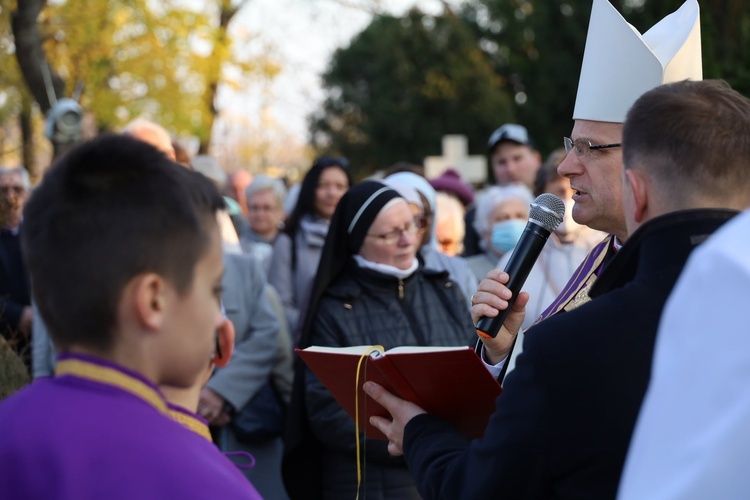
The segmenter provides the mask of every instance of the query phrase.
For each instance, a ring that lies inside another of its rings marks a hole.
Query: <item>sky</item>
[[[247,50],[255,54],[267,53],[281,65],[282,72],[271,83],[252,85],[247,91],[239,92],[226,88],[220,93],[219,104],[224,120],[214,135],[220,140],[238,132],[238,123],[245,123],[254,134],[278,134],[291,141],[301,145],[307,142],[307,116],[320,106],[324,96],[320,84],[320,76],[326,69],[333,53],[337,48],[347,46],[350,40],[369,24],[372,14],[366,7],[376,6],[386,12],[399,16],[415,5],[427,13],[440,13],[442,9],[440,0],[250,0],[237,15],[231,26],[239,50]],[[260,123],[273,123],[274,127],[261,127]],[[461,1],[455,0],[447,2],[456,6]]]

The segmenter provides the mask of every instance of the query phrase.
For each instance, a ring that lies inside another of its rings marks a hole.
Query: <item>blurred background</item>
[[[592,0],[19,0],[0,0],[0,165],[24,165],[35,180],[69,143],[107,131],[115,131],[139,116],[161,123],[191,155],[209,154],[229,173],[242,170],[298,181],[316,155],[343,155],[349,159],[353,175],[357,180],[401,160],[422,165],[426,157],[444,154],[443,137],[464,135],[469,155],[484,156],[488,135],[505,121],[525,124],[545,157],[573,127],[571,117]],[[705,78],[723,78],[745,95],[750,95],[750,6],[741,0],[700,0]],[[611,1],[640,32],[677,8],[681,0],[615,0]]]

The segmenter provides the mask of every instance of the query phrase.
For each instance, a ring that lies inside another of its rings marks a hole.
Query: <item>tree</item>
[[[218,87],[226,81],[225,71],[229,65],[240,75],[250,71],[277,72],[276,66],[266,61],[245,61],[238,59],[232,51],[227,28],[232,17],[247,1],[217,0],[217,4],[207,5],[209,14],[192,10],[180,2],[153,2],[149,0],[70,0],[47,4],[46,0],[27,0],[18,3],[12,19],[16,56],[28,88],[44,113],[50,108],[44,81],[44,69],[48,67],[58,96],[70,95],[76,85],[83,84],[82,105],[94,114],[98,130],[111,130],[144,113],[177,134],[198,137],[202,153],[208,150],[216,109],[213,105]],[[210,15],[212,5],[215,9],[215,18]]]
[[[471,151],[483,153],[488,135],[498,124],[513,118],[511,103],[505,79],[497,75],[490,60],[479,48],[478,40],[464,22],[447,10],[443,15],[432,17],[415,9],[400,18],[387,15],[376,15],[369,26],[352,40],[348,47],[337,50],[322,81],[326,95],[322,110],[310,118],[313,146],[321,153],[334,153],[346,155],[358,177],[400,161],[422,162],[424,157],[439,152],[442,135],[456,133],[468,136]]]
[[[0,149],[1,161],[7,165],[17,161],[27,168],[31,176],[35,178],[36,152],[33,130],[33,99],[25,88],[17,62],[13,53],[15,48],[11,36],[11,13],[8,5],[2,4],[0,8],[0,94],[2,98],[0,102],[0,123],[5,124],[11,121],[15,121],[21,137],[20,146],[14,147],[7,143],[4,128],[2,140],[3,145]]]
[[[483,49],[494,63],[496,72],[509,81],[515,93],[515,113],[519,121],[528,127],[543,154],[561,146],[561,137],[568,134],[572,126],[572,116],[591,9],[592,0],[471,0],[461,14],[476,31]],[[741,0],[700,0],[704,78],[724,78],[736,89],[746,95],[750,94],[750,73],[747,62],[750,43],[750,6]],[[612,0],[613,5],[642,33],[681,5],[685,0]]]
[[[591,0],[482,0],[471,2],[461,15],[476,29],[483,48],[492,59],[496,71],[510,82],[513,88],[515,113],[519,122],[528,128],[538,147],[543,153],[562,146],[562,137],[568,134],[572,125],[572,116],[591,6]]]
[[[746,96],[750,96],[750,4],[741,0],[700,0],[700,7],[703,68],[705,79],[723,78],[736,90]],[[659,20],[677,9],[684,2],[680,0],[657,0],[639,1],[632,0],[622,2],[628,20],[641,31],[645,31]]]

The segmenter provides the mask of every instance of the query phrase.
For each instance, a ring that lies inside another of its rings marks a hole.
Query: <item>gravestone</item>
[[[468,141],[466,136],[460,135],[447,135],[442,137],[442,156],[429,156],[424,159],[425,175],[428,179],[436,178],[449,168],[454,168],[461,176],[463,180],[474,185],[483,185],[487,180],[487,168],[486,157],[482,155],[469,156],[468,151]]]

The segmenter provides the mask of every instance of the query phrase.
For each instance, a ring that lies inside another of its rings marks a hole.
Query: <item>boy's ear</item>
[[[217,330],[217,347],[212,360],[217,367],[226,367],[232,356],[235,337],[235,330],[233,324],[229,319],[226,318],[222,324]]]
[[[131,292],[134,303],[136,316],[139,323],[144,327],[149,330],[155,331],[160,329],[164,321],[166,305],[166,300],[165,293],[166,289],[164,280],[158,275],[154,273],[148,273],[137,276],[133,279]]]

